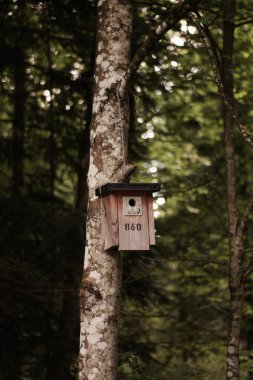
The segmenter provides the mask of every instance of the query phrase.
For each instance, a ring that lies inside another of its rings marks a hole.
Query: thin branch
[[[247,249],[243,251],[243,255],[245,255],[247,253],[251,252],[251,254],[247,262],[244,266],[243,271],[243,279],[246,280],[246,278],[252,273],[253,267],[252,269],[253,255],[253,248],[248,248],[250,249]],[[246,261],[244,258],[244,262]]]
[[[3,123],[12,123],[13,121],[13,119],[9,118],[11,119],[4,118],[0,118],[0,122]]]
[[[253,23],[253,18],[246,20],[240,22],[236,24],[235,23],[235,28],[239,27],[244,25],[251,24]]]
[[[174,257],[163,259],[157,259],[149,257],[143,257],[143,259],[147,261],[159,263],[168,262],[178,262],[183,261],[192,262],[196,262],[208,264],[216,264],[220,266],[226,266],[227,264],[224,260],[224,262],[216,260],[207,259],[200,257]]]
[[[252,274],[253,270],[253,268],[252,268],[250,269],[249,269],[245,272],[243,277],[245,281],[247,279],[250,274]]]
[[[253,271],[252,262],[253,264],[253,255],[252,255],[249,260],[247,265],[244,271],[243,276],[244,280],[248,279],[247,278]]]
[[[138,69],[141,63],[144,59],[147,54],[151,51],[158,41],[162,39],[166,32],[171,29],[182,19],[190,12],[193,11],[202,0],[187,0],[183,1],[179,0],[178,3],[169,9],[166,18],[154,29],[152,29],[149,35],[147,35],[142,44],[133,58],[130,67],[130,76],[132,76]]]
[[[172,312],[157,314],[150,314],[148,315],[140,313],[130,312],[126,310],[121,310],[120,313],[129,317],[147,318],[167,318],[174,319],[176,318],[171,315]]]
[[[237,231],[237,235],[241,238],[246,227],[248,222],[249,216],[253,208],[253,196],[252,196],[241,217],[240,220]]]
[[[227,97],[224,88],[217,52],[214,44],[213,39],[208,27],[203,23],[201,21],[201,16],[196,13],[190,13],[189,16],[192,21],[197,29],[204,43],[208,50],[216,84],[221,97],[223,100],[225,107],[230,111],[231,115],[243,138],[247,142],[249,146],[253,149],[253,138],[247,131],[245,126],[241,123],[237,114],[234,107],[232,100]]]
[[[45,292],[49,293],[60,292],[73,292],[78,293],[79,291],[78,287],[77,289],[73,288],[74,289],[26,289],[27,291],[32,292]]]

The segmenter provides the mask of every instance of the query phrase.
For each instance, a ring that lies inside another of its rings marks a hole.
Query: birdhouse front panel
[[[119,232],[119,250],[149,250],[150,246],[149,235],[148,212],[147,203],[147,197],[146,193],[134,192],[129,191],[127,192],[122,192],[118,193],[118,210]]]

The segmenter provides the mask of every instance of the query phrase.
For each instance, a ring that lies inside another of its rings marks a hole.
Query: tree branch
[[[13,119],[11,118],[0,118],[0,123],[12,123],[13,121]]]
[[[155,28],[151,30],[150,34],[146,36],[142,44],[133,58],[130,67],[130,76],[132,76],[138,69],[141,63],[145,57],[153,48],[160,39],[162,39],[166,32],[171,29],[183,18],[190,12],[194,10],[201,0],[186,0],[184,1],[180,0],[177,4],[173,6],[168,10],[167,17]]]
[[[233,119],[243,138],[253,150],[253,137],[247,132],[246,128],[240,121],[233,104],[232,100],[227,97],[225,91],[220,69],[219,60],[213,39],[208,27],[203,23],[201,21],[201,16],[197,13],[189,12],[189,17],[192,21],[197,29],[206,47],[207,47],[214,75],[214,77],[218,90],[226,108],[230,111]]]
[[[171,314],[173,310],[170,312],[166,313],[148,314],[147,315],[145,314],[133,312],[130,312],[126,310],[121,310],[120,313],[127,316],[128,317],[148,318],[170,318],[176,319]]]
[[[235,23],[235,28],[239,27],[244,25],[251,24],[253,23],[253,18],[246,20],[240,22],[236,24]]]
[[[253,196],[252,196],[241,217],[240,220],[237,231],[237,236],[238,234],[241,238],[242,236],[244,231],[247,225],[250,213],[252,211],[253,207]]]
[[[252,261],[253,263],[253,254],[252,254],[249,260],[248,261],[248,262],[245,269],[244,268],[243,277],[245,281],[249,275],[253,272]]]

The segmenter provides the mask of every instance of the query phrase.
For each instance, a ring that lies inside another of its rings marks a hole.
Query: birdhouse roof
[[[161,183],[107,183],[107,184],[100,186],[102,187],[97,187],[95,190],[95,195],[97,196],[101,196],[106,195],[109,193],[124,191],[140,191],[151,192],[151,193],[159,191],[161,187]]]

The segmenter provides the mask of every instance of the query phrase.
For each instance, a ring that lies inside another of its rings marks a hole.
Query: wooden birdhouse
[[[157,183],[143,184],[108,183],[98,188],[97,187],[95,194],[101,198],[101,203],[103,208],[102,219],[102,232],[105,243],[104,250],[107,251],[114,249],[123,250],[149,250],[151,245],[155,245],[155,233],[153,209],[153,198],[152,193],[160,190],[161,185]]]

